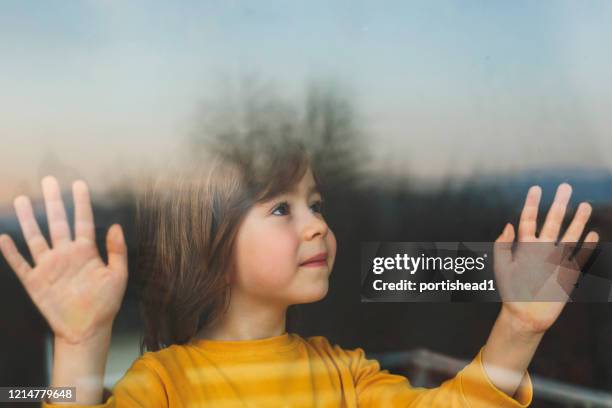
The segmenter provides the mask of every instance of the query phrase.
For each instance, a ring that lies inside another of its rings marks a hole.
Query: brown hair
[[[196,163],[185,166],[176,174],[153,181],[138,201],[137,210],[137,227],[139,238],[138,269],[141,280],[141,310],[144,320],[144,335],[140,346],[141,354],[145,347],[152,352],[173,344],[185,344],[202,328],[213,323],[222,316],[229,304],[229,287],[225,278],[232,265],[235,236],[243,218],[254,204],[274,197],[287,191],[300,180],[310,164],[310,159],[302,143],[291,137],[282,137],[273,141],[262,138],[245,142],[220,143],[209,147]]]

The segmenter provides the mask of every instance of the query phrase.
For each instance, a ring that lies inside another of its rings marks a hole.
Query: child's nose
[[[303,229],[303,238],[306,240],[310,240],[314,238],[319,235],[322,237],[325,237],[328,231],[328,227],[326,222],[320,217],[310,213],[306,222]]]

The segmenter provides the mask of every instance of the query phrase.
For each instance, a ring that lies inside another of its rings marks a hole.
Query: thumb
[[[494,244],[494,256],[495,262],[508,263],[512,261],[512,244],[514,240],[515,236],[513,225],[511,223],[507,223],[502,233],[496,240]]]
[[[107,233],[106,242],[108,257],[108,264],[109,268],[115,271],[125,273],[127,270],[127,249],[122,229],[119,224],[113,224],[109,229]]]

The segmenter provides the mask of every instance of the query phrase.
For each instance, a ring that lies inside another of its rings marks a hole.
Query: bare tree
[[[338,83],[330,80],[324,81],[313,81],[307,87],[303,101],[286,99],[278,95],[273,85],[252,77],[245,79],[238,84],[225,82],[218,96],[204,104],[198,112],[196,128],[188,139],[187,150],[193,160],[203,149],[212,148],[221,144],[232,144],[239,143],[247,146],[264,141],[271,144],[280,143],[284,136],[299,138],[309,150],[314,162],[327,190],[343,190],[355,187],[358,181],[365,158],[356,121],[355,110],[345,91]]]

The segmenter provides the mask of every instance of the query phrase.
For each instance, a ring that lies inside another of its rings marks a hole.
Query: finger
[[[108,265],[110,269],[122,273],[127,273],[127,249],[122,230],[119,224],[114,224],[109,228],[106,239],[108,258]]]
[[[508,223],[505,227],[502,233],[496,240],[494,246],[494,259],[496,263],[499,262],[504,264],[507,263],[512,262],[512,245],[515,236],[514,231],[512,224]]]
[[[19,252],[14,243],[11,237],[3,233],[0,237],[0,249],[10,267],[11,267],[21,281],[23,282],[28,274],[32,268]]]
[[[535,233],[536,233],[538,209],[542,192],[540,186],[532,186],[529,190],[526,197],[524,206],[522,211],[518,228],[518,232],[519,240],[535,239]]]
[[[592,212],[592,208],[590,204],[582,201],[578,207],[573,219],[562,238],[560,242],[567,243],[575,243],[579,242],[581,236],[584,230],[585,226],[589,219]]]
[[[89,191],[87,184],[83,180],[78,180],[73,183],[73,197],[75,208],[75,239],[81,238],[95,243],[95,229],[94,220]]]
[[[572,193],[572,187],[567,183],[562,183],[558,187],[552,204],[550,208],[538,239],[548,242],[556,242],[562,225],[568,203]]]
[[[66,213],[60,191],[59,185],[56,179],[50,175],[42,179],[42,185],[46,211],[48,220],[49,230],[53,246],[70,241],[71,239],[71,234],[69,225],[67,221]]]
[[[29,198],[25,196],[18,196],[14,201],[14,206],[19,223],[25,240],[34,261],[37,262],[41,255],[49,249],[47,241],[41,232],[33,212],[32,205]]]
[[[582,269],[589,259],[594,251],[596,247],[599,240],[599,236],[597,232],[591,230],[586,236],[583,244],[579,251],[575,255],[574,259],[580,269]]]

